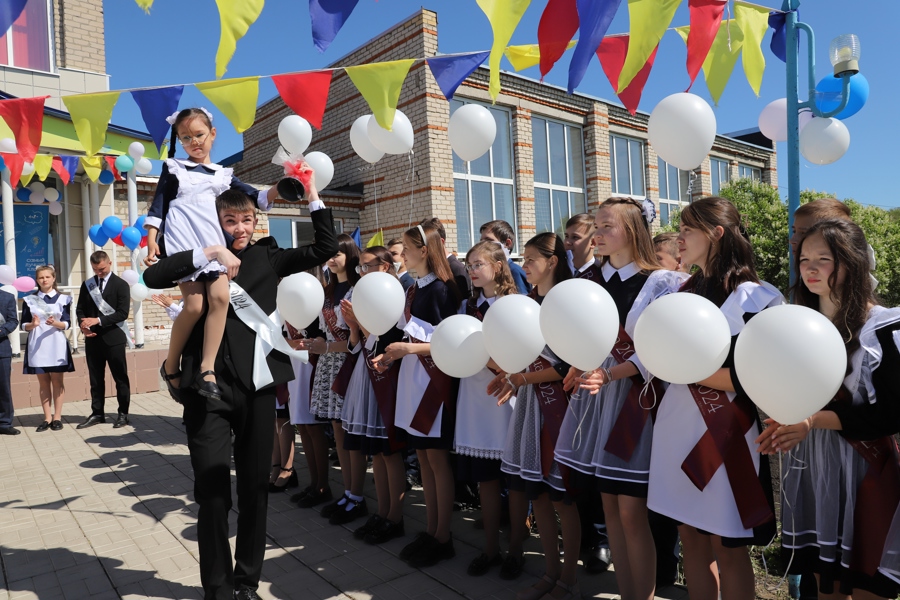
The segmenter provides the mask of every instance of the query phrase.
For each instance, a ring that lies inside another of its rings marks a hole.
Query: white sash
[[[103,298],[96,282],[93,278],[85,282],[90,294],[98,309],[104,316],[108,316],[116,312]],[[132,350],[135,346],[128,327],[124,320],[116,324],[125,334],[127,345]]]
[[[232,280],[230,284],[230,302],[235,313],[244,324],[256,333],[253,358],[253,367],[252,371],[254,387],[257,391],[273,383],[273,378],[267,364],[266,357],[274,349],[308,364],[308,352],[293,350],[282,335],[283,321],[277,311],[268,316],[242,287]]]
[[[28,306],[33,315],[37,315],[41,321],[44,321],[54,314],[54,312],[46,302],[35,294],[26,296],[23,299]]]

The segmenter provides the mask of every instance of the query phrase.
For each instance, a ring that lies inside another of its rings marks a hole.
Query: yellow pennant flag
[[[743,36],[740,29],[733,20],[723,20],[708,54],[703,64],[703,70],[707,85],[715,104],[717,105],[732,73],[743,45]],[[690,26],[676,27],[677,32],[686,44]]]
[[[415,59],[402,60],[376,63],[344,68],[347,74],[368,104],[377,122],[382,128],[390,131],[394,120],[395,113],[403,83]]]
[[[259,76],[240,78],[194,84],[230,121],[238,133],[241,133],[250,127],[254,122],[259,89]]]
[[[32,171],[26,175],[24,172],[20,175],[19,183],[23,188],[28,186],[32,179],[36,171]]]
[[[618,94],[622,94],[635,77],[643,68],[658,45],[663,35],[670,24],[678,7],[683,0],[628,0],[628,8],[630,23],[630,30],[627,54],[618,81]]]
[[[383,230],[379,230],[366,244],[366,248],[370,248],[374,246],[384,246]]]
[[[475,0],[487,17],[491,25],[494,37],[489,59],[490,73],[490,84],[489,88],[491,97],[495,101],[501,90],[500,77],[500,60],[514,32],[530,3],[530,0]]]
[[[154,0],[135,0],[138,5],[145,13],[149,14],[152,5]]]
[[[769,9],[759,6],[736,1],[734,5],[735,19],[743,35],[742,65],[747,80],[757,97],[759,97],[762,80],[765,67],[765,58],[761,46],[765,34],[768,28]]]
[[[78,138],[88,156],[96,155],[104,145],[108,125],[114,108],[120,95],[119,91],[63,96],[62,99],[71,116],[74,128]]]
[[[89,179],[93,182],[97,181],[102,170],[103,160],[101,157],[95,156],[90,157],[81,157],[80,160],[81,165]]]
[[[37,154],[33,160],[33,165],[38,178],[42,181],[46,179],[52,168],[52,162],[53,158],[51,155]]]
[[[508,46],[504,52],[506,57],[517,72],[540,64],[540,50],[538,44],[529,44],[527,45]],[[571,40],[567,46],[567,50],[572,48],[577,44],[577,40]]]
[[[246,34],[250,27],[258,18],[263,8],[264,0],[215,0],[219,10],[221,29],[220,40],[216,55],[216,78],[221,79],[226,72],[227,66],[234,54],[237,41]]]

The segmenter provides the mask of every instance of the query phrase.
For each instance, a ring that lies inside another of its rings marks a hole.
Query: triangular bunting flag
[[[221,79],[227,70],[227,66],[234,54],[237,41],[245,35],[251,26],[257,19],[263,8],[264,0],[216,0],[219,11],[221,31],[219,44],[216,55],[216,78]]]
[[[92,183],[97,181],[102,170],[102,159],[97,156],[92,156],[90,157],[80,157],[81,166]]]
[[[250,127],[254,122],[259,89],[258,76],[194,84],[229,120],[238,132],[241,133]]]
[[[383,230],[379,230],[366,244],[366,248],[370,248],[374,246],[384,246],[384,241]]]
[[[274,75],[272,79],[283,101],[298,115],[304,118],[317,129],[321,129],[332,77],[332,70],[325,70],[306,73]]]
[[[743,45],[743,36],[740,30],[732,20],[723,20],[709,53],[703,65],[704,76],[713,101],[717,105],[734,69]],[[682,38],[686,42],[689,35],[689,26],[675,28]]]
[[[70,178],[74,178],[77,173],[79,162],[80,157],[76,156],[62,155],[58,157],[62,163],[63,167],[69,174]]]
[[[30,98],[21,98],[0,100],[0,116],[4,119],[14,135],[18,152],[27,163],[32,161],[40,146],[42,134],[43,113],[45,100],[50,96],[42,96]]]
[[[44,181],[49,174],[52,168],[53,157],[51,155],[39,154],[34,156],[33,163],[35,173],[40,181]]]
[[[734,3],[735,19],[743,35],[742,65],[746,77],[755,94],[759,97],[763,75],[765,68],[765,58],[761,46],[765,34],[768,28],[769,9],[759,6],[737,1]]]
[[[55,155],[52,159],[52,168],[57,174],[62,181],[64,185],[68,185],[71,179],[71,175],[64,165],[60,157]]]
[[[357,4],[359,0],[309,0],[309,7],[313,41],[319,52],[324,52],[331,44]]]
[[[628,0],[628,8],[630,23],[630,39],[628,53],[618,80],[617,93],[622,93],[646,63],[651,53],[655,51],[664,33],[669,26],[679,5],[683,0]]]
[[[456,91],[463,81],[489,57],[489,51],[476,53],[451,56],[432,57],[427,59],[427,63],[439,87],[447,100],[452,99]]]
[[[0,30],[4,35],[19,17],[24,8],[28,0],[5,0],[0,3]]]
[[[108,166],[110,171],[113,173],[115,181],[120,181],[124,179],[115,165],[116,160],[116,156],[103,156],[104,159]]]
[[[149,14],[152,5],[154,0],[135,0],[137,4],[145,13]]]
[[[376,120],[381,127],[387,130],[391,129],[402,86],[414,59],[376,63],[344,68],[347,74],[368,104]]]
[[[547,74],[570,46],[570,42],[578,30],[579,22],[576,0],[549,0],[542,14],[538,28],[538,39],[540,62],[540,70],[542,79]]]
[[[490,80],[489,89],[491,97],[495,102],[501,90],[500,77],[500,65],[501,57],[522,17],[530,4],[530,0],[475,0],[489,20],[493,33],[493,42],[489,58],[490,74]]]
[[[619,80],[620,74],[628,52],[629,36],[625,35],[606,36],[597,51],[597,55],[603,69],[611,85],[615,86]],[[647,62],[634,78],[627,88],[621,93],[617,94],[622,103],[632,115],[636,113],[643,90],[655,60],[657,48],[654,48]]]
[[[768,23],[773,30],[772,37],[770,43],[770,48],[773,54],[783,62],[786,62],[786,13],[778,11],[774,11],[769,14]],[[799,35],[798,37],[798,45],[799,43]]]
[[[504,53],[516,72],[538,65],[541,61],[540,46],[537,44],[527,44],[529,45],[508,46]],[[570,49],[576,46],[577,41],[572,40],[566,45],[564,49]]]
[[[0,153],[8,170],[10,171],[10,185],[14,188],[19,183],[21,176],[23,166],[25,162],[19,154]]]
[[[136,90],[131,91],[132,97],[139,108],[145,125],[153,140],[160,153],[161,149],[170,131],[170,126],[166,119],[176,111],[183,92],[183,86],[173,86],[161,88]]]
[[[718,31],[723,15],[727,0],[689,0],[690,20],[689,34],[686,42],[687,48],[687,57],[686,66],[690,81],[687,89],[690,90],[709,52]]]
[[[361,240],[361,235],[360,228],[358,225],[351,234],[351,237],[358,248],[362,247]]]
[[[119,91],[63,96],[62,99],[71,116],[75,131],[87,155],[92,156],[99,152],[105,141],[108,125],[114,108],[120,95]]]
[[[24,172],[21,174],[19,182],[23,187],[27,187],[30,183],[35,174],[34,169],[32,171],[26,174]]]
[[[570,62],[567,89],[569,94],[573,93],[582,80],[591,59],[600,45],[622,0],[576,0],[579,18],[579,39]]]

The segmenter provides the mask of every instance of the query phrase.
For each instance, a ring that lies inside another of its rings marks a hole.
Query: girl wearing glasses
[[[172,127],[169,157],[163,167],[145,223],[148,253],[145,264],[150,267],[160,256],[217,245],[226,245],[215,204],[216,196],[229,189],[237,189],[256,199],[261,209],[269,210],[278,194],[275,188],[259,191],[233,177],[233,170],[211,162],[210,151],[216,136],[216,130],[212,125],[212,116],[205,108],[186,108],[166,118]],[[214,260],[178,282],[184,301],[182,311],[173,325],[167,357],[160,370],[173,398],[180,401],[179,393],[181,353],[194,327],[206,309],[202,354],[199,375],[191,374],[192,386],[202,396],[220,400],[221,391],[215,379],[214,362],[223,336],[229,301],[228,278],[219,277],[227,271],[218,261]],[[188,154],[188,159],[174,159],[176,137]]]

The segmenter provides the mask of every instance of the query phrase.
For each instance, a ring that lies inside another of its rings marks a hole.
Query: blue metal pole
[[[794,225],[794,215],[800,204],[800,188],[799,171],[800,161],[799,138],[799,119],[798,74],[799,50],[797,25],[798,19],[796,10],[799,5],[799,0],[784,0],[783,9],[786,13],[786,88],[787,110],[787,155],[789,239],[792,234]],[[796,277],[793,252],[788,242],[789,255],[790,285],[794,285]]]

